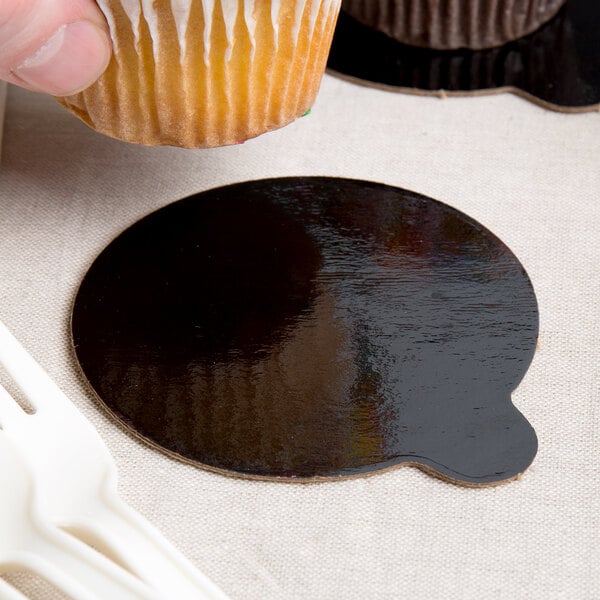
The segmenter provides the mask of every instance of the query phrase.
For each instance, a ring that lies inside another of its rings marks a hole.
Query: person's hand
[[[111,46],[107,25],[103,15],[93,0],[0,0],[0,79],[33,90],[61,96],[78,92],[90,85],[101,75],[110,60]]]

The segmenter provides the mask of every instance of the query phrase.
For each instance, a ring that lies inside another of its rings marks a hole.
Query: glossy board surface
[[[515,478],[528,467],[537,450],[534,430],[511,402],[511,394],[532,361],[538,330],[537,304],[531,283],[520,262],[502,242],[476,221],[448,206],[413,192],[365,181],[321,177],[302,177],[252,181],[210,190],[166,206],[129,227],[98,256],[82,282],[73,308],[72,329],[76,355],[87,379],[105,406],[133,432],[166,452],[210,469],[239,476],[299,481],[356,476],[408,463],[465,485],[491,484]]]
[[[600,2],[585,0],[569,0],[557,16],[534,33],[500,47],[478,51],[464,49],[460,50],[442,51],[408,46],[363,25],[343,12],[339,18],[328,64],[329,69],[360,83],[396,88],[400,91],[468,93],[511,90],[547,108],[564,111],[596,110],[600,102]]]

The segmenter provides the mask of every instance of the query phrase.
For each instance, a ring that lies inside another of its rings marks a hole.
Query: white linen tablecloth
[[[547,111],[512,95],[444,99],[412,96],[358,86],[327,75],[312,114],[285,128],[239,146],[209,150],[137,147],[94,133],[49,98],[14,88],[9,89],[0,175],[0,316],[98,429],[118,461],[121,494],[234,599],[402,599],[595,600],[600,598],[600,307],[600,113],[564,114]],[[184,196],[213,187],[249,179],[290,175],[323,175],[370,179],[406,188],[434,197],[470,215],[498,235],[525,265],[537,292],[541,319],[539,347],[532,366],[512,399],[537,430],[540,445],[537,459],[522,480],[494,488],[468,489],[444,483],[410,467],[354,481],[303,486],[235,480],[179,463],[131,437],[101,411],[78,373],[69,339],[69,313],[80,280],[95,257],[119,232],[146,214]],[[31,577],[12,577],[37,598],[50,598]]]

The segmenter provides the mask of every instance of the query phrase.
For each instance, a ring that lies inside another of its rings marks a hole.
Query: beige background
[[[129,146],[94,133],[48,98],[10,88],[0,179],[0,316],[98,428],[119,462],[122,495],[153,522],[234,599],[320,599],[596,599],[600,598],[600,396],[599,392],[600,282],[600,114],[552,113],[511,95],[444,99],[411,96],[361,87],[327,75],[312,114],[281,130],[236,147],[197,151]],[[246,179],[300,174],[343,176],[381,181],[433,196],[471,215],[502,238],[526,266],[537,291],[541,316],[540,346],[533,364],[513,400],[535,426],[541,443],[537,460],[521,481],[500,487],[476,490],[451,486],[410,468],[355,481],[304,486],[238,481],[202,471],[165,457],[126,434],[99,411],[78,375],[68,341],[69,311],[80,279],[95,256],[124,228],[156,208],[197,191]]]
[[[3,133],[3,129],[5,109],[6,98],[7,92],[7,83],[3,81],[0,81],[0,160],[1,158],[2,141]]]

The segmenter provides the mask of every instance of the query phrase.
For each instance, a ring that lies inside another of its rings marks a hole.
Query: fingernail
[[[94,82],[104,71],[110,59],[111,47],[108,35],[99,27],[88,21],[79,21],[61,26],[52,36],[29,57],[13,70],[13,74],[32,87],[44,92],[59,96],[71,95],[84,89]]]

